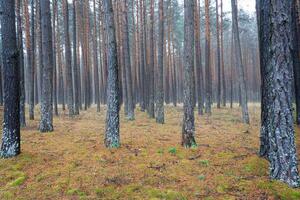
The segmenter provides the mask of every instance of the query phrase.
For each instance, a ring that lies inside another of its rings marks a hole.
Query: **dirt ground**
[[[220,199],[282,199],[293,200],[300,199],[300,190],[289,188],[283,184],[268,180],[268,163],[257,156],[259,145],[260,108],[256,105],[250,105],[251,126],[243,125],[240,119],[240,110],[237,106],[232,110],[228,108],[218,110],[214,108],[212,116],[196,117],[196,138],[198,146],[191,149],[185,149],[180,146],[181,134],[182,108],[166,107],[166,124],[162,125],[155,124],[155,120],[148,118],[147,114],[136,110],[136,120],[132,122],[126,121],[122,110],[121,129],[121,149],[105,150],[103,143],[105,123],[105,110],[103,106],[100,113],[96,113],[96,109],[92,108],[73,119],[69,119],[66,113],[54,118],[55,131],[52,133],[40,134],[37,129],[39,120],[27,121],[28,127],[22,130],[22,154],[16,158],[10,159],[0,159],[0,199],[36,199],[40,200],[45,199],[53,200],[58,199],[123,199],[127,200],[142,199],[188,200],[199,199],[211,200]],[[297,128],[297,137],[300,132]],[[300,143],[298,139],[298,150]]]

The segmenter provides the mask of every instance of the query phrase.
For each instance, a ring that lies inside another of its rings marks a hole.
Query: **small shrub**
[[[177,149],[175,147],[171,147],[168,152],[173,155],[175,155],[177,153]]]

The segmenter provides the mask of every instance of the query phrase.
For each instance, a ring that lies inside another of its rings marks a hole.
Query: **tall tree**
[[[97,41],[98,35],[97,29],[96,6],[96,2],[97,1],[93,0],[93,9],[94,7],[93,14],[93,21],[94,25],[93,30],[93,57],[94,75],[94,80],[95,98],[95,102],[97,106],[97,112],[100,112],[100,97],[99,92],[100,94],[99,85],[99,79],[98,54],[98,45]]]
[[[240,88],[240,93],[242,110],[242,114],[243,122],[249,124],[250,122],[248,110],[247,99],[246,81],[245,78],[244,68],[242,60],[242,56],[240,40],[238,22],[238,18],[237,1],[235,0],[231,0],[232,10],[232,17],[234,41],[235,49],[236,62],[237,66],[239,84]]]
[[[221,104],[221,60],[220,43],[220,38],[219,15],[219,7],[218,0],[216,0],[216,28],[217,34],[216,32],[217,42],[217,78],[218,81],[217,86],[217,108],[220,108]]]
[[[34,0],[31,0],[31,9],[32,7],[31,13],[32,17],[32,21],[30,23],[30,18],[29,14],[28,5],[29,5],[28,0],[24,0],[24,4],[23,5],[24,9],[25,23],[26,46],[27,60],[27,80],[31,80],[30,81],[28,85],[29,91],[28,99],[29,105],[29,118],[30,120],[34,120],[34,64],[35,60],[34,55],[35,55],[34,50]]]
[[[107,83],[108,81],[107,96],[107,106],[106,127],[105,138],[104,142],[106,147],[111,148],[116,148],[120,146],[119,123],[119,101],[118,68],[117,55],[116,38],[114,18],[114,13],[112,4],[112,0],[103,1],[103,5],[105,14],[105,24],[107,33],[107,37],[108,45],[107,43],[108,51],[107,59],[108,65],[108,78]]]
[[[51,22],[50,1],[48,0],[41,0],[40,4],[41,16],[41,20],[42,42],[43,64],[42,72],[43,78],[42,85],[41,108],[41,119],[39,128],[41,132],[49,132],[53,131],[53,110],[52,106],[53,106],[52,100],[53,88],[53,56],[52,31]]]
[[[205,88],[206,92],[205,98],[206,96],[205,108],[205,112],[209,114],[211,114],[212,96],[212,78],[210,62],[211,41],[210,21],[210,11],[209,13],[210,7],[210,0],[205,0],[205,44],[205,64],[206,82],[206,86],[205,84],[206,90]]]
[[[73,90],[74,96],[74,113],[75,115],[79,115],[79,96],[80,98],[79,92],[80,88],[79,84],[80,80],[79,67],[77,61],[77,21],[76,4],[76,0],[73,0],[73,20],[72,18],[73,26],[73,31],[72,29],[73,35],[73,66],[72,71],[73,69],[74,83],[74,92]]]
[[[203,114],[204,101],[203,94],[203,86],[202,81],[203,79],[201,55],[200,33],[200,18],[199,14],[200,10],[200,2],[198,5],[198,0],[195,0],[195,17],[195,41],[196,61],[196,76],[197,92],[198,110],[198,114],[201,115]]]
[[[65,73],[66,77],[67,95],[69,115],[71,118],[74,114],[74,108],[73,89],[72,73],[71,58],[71,50],[69,32],[69,9],[68,0],[63,0],[63,10],[64,26],[65,46]]]
[[[271,1],[257,0],[257,9],[259,29],[260,59],[261,63],[262,93],[262,105],[261,140],[260,155],[268,159],[270,163],[270,177],[284,182],[293,187],[298,187],[300,184],[297,165],[297,158],[294,135],[295,134],[293,121],[292,104],[293,61],[292,55],[293,39],[293,27],[291,11],[293,6],[293,1]]]
[[[194,103],[194,90],[193,85],[194,63],[194,8],[194,4],[195,0],[185,0],[184,3],[184,61],[184,114],[182,132],[182,145],[189,148],[196,144],[194,134],[195,136]]]
[[[223,24],[224,26],[223,17],[223,0],[221,0],[221,16],[220,29],[221,49],[221,63],[222,79],[222,103],[225,108],[226,105],[226,83],[225,72],[224,55],[224,31]]]
[[[7,1],[0,1],[1,32],[2,48],[3,65],[4,79],[4,119],[2,133],[2,142],[1,147],[0,156],[5,158],[17,156],[20,152],[20,120],[19,115],[20,101],[19,103],[20,97],[19,70],[19,54],[17,46],[16,30],[15,15],[15,1],[11,0]]]
[[[56,44],[56,23],[58,6],[57,4],[57,0],[53,0],[52,3],[52,8],[53,12],[52,19],[52,26],[53,34],[52,32],[53,40],[53,96],[54,112],[57,117],[58,115],[58,111],[57,86],[57,62],[56,55],[57,57]]]
[[[154,54],[155,56],[154,47],[154,0],[151,0],[150,3],[150,22],[149,41],[149,52],[150,50],[149,59],[149,98],[148,113],[150,117],[151,118],[155,118],[155,98],[154,71],[154,66],[155,68],[154,61]]]
[[[164,89],[163,85],[164,73],[163,61],[164,55],[164,10],[164,4],[163,0],[159,0],[159,15],[158,34],[158,48],[157,46],[158,52],[157,51],[158,57],[158,61],[157,65],[158,65],[157,75],[157,79],[156,98],[156,122],[159,123],[163,124],[164,122]]]
[[[127,15],[128,9],[128,4],[127,0],[124,0],[122,4],[123,8],[123,34],[123,47],[124,61],[126,78],[126,82],[127,102],[128,110],[127,116],[128,120],[134,120],[134,113],[133,94],[132,87],[131,66],[129,40],[128,20],[128,13]]]
[[[23,38],[22,23],[22,19],[21,14],[22,16],[21,10],[22,6],[22,2],[21,0],[17,0],[16,2],[17,28],[18,37],[17,37],[19,57],[19,68],[20,90],[20,123],[21,127],[25,127],[26,126],[25,111],[25,90],[24,71],[24,62],[23,43]]]

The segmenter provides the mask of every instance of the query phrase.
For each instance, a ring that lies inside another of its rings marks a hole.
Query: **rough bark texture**
[[[69,113],[69,115],[71,118],[74,114],[74,110],[73,87],[72,75],[71,56],[71,50],[69,32],[69,9],[68,2],[67,0],[63,0],[64,22],[64,26],[65,46],[65,73],[66,77],[67,95],[67,101]]]
[[[164,11],[163,0],[159,0],[159,16],[158,35],[158,61],[157,65],[158,65],[157,75],[157,79],[156,98],[156,122],[159,123],[163,124],[164,122],[164,90],[163,83],[164,75],[163,64],[164,52],[163,48],[164,42]]]
[[[211,114],[212,94],[212,78],[210,62],[210,55],[211,43],[210,20],[210,15],[209,10],[210,4],[210,0],[205,0],[205,28],[206,26],[205,35],[205,67],[206,79],[206,83],[205,87],[206,93],[205,98],[206,96],[205,108],[205,112],[209,114]]]
[[[17,46],[16,30],[15,21],[15,2],[11,0],[9,1],[0,1],[1,32],[2,46],[3,67],[4,77],[4,119],[2,133],[2,143],[1,147],[0,156],[5,158],[17,156],[20,152],[20,129],[19,110],[20,106],[19,101],[20,96],[19,71],[19,54]]]
[[[294,36],[294,40],[293,45],[294,43],[293,54],[294,70],[295,90],[296,110],[296,121],[297,125],[300,125],[300,27],[299,4],[300,3],[299,0],[293,0],[294,4],[293,9],[293,18]]]
[[[118,75],[117,53],[116,38],[114,19],[114,13],[111,0],[107,0],[103,1],[103,5],[105,14],[105,23],[107,34],[107,41],[108,53],[107,57],[108,67],[108,77],[107,84],[108,82],[107,95],[107,107],[108,107],[106,119],[106,125],[105,140],[104,142],[106,147],[111,148],[116,148],[120,146],[119,125],[119,98]]]
[[[96,12],[96,2],[97,1],[93,0],[93,6],[94,10],[93,15],[93,21],[94,25],[93,30],[94,30],[93,41],[93,56],[94,74],[94,80],[95,98],[95,102],[97,106],[97,112],[100,112],[100,97],[99,92],[100,94],[99,85],[99,79],[98,54],[98,47],[97,40],[98,36],[97,31]]]
[[[128,120],[134,120],[134,113],[133,96],[132,85],[131,68],[130,51],[129,44],[129,40],[128,21],[128,15],[127,13],[128,9],[127,0],[124,0],[123,5],[123,19],[123,52],[125,69],[126,79],[126,88],[127,96],[127,107],[128,105],[127,116]]]
[[[194,114],[194,105],[193,101],[194,96],[193,85],[192,80],[193,82],[194,66],[194,0],[185,0],[184,3],[184,61],[184,114],[182,132],[182,145],[187,148],[191,147],[196,144],[194,136],[195,135]]]
[[[232,16],[233,28],[234,38],[235,50],[237,69],[238,73],[238,77],[240,88],[241,105],[242,109],[242,118],[244,123],[249,124],[250,122],[248,110],[247,99],[247,93],[245,76],[243,63],[242,60],[242,55],[240,41],[238,23],[237,3],[236,0],[231,0],[232,10]]]
[[[39,128],[41,132],[49,132],[53,131],[53,110],[52,106],[53,106],[52,100],[53,88],[52,90],[53,84],[53,53],[52,34],[51,21],[50,4],[50,0],[42,0],[40,5],[41,13],[42,48],[43,58],[43,71],[42,76],[43,74],[42,80],[43,78],[42,85],[41,110],[41,119]]]
[[[19,62],[19,69],[20,89],[20,126],[22,127],[26,127],[25,110],[25,94],[24,67],[24,62],[23,43],[23,38],[22,23],[21,10],[22,6],[22,2],[21,0],[17,0],[16,2],[16,6],[17,24],[18,42]]]
[[[270,177],[284,182],[293,187],[299,186],[299,178],[297,166],[297,159],[294,135],[294,129],[292,109],[292,93],[293,71],[292,49],[293,49],[292,39],[293,35],[291,10],[293,5],[292,1],[269,1],[257,0],[257,4],[259,31],[260,54],[261,62],[262,90],[262,107],[261,144],[260,155],[266,158],[270,161]]]

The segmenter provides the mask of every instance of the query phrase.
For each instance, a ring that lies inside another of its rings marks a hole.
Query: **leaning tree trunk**
[[[156,102],[156,122],[159,123],[163,124],[164,122],[164,92],[163,81],[164,75],[163,71],[163,66],[164,48],[163,50],[164,42],[164,11],[163,0],[159,0],[159,16],[158,35],[158,61],[157,65],[158,65],[157,75]]]
[[[247,124],[251,123],[250,122],[248,110],[247,99],[246,81],[245,79],[244,68],[242,60],[241,46],[240,43],[239,30],[238,26],[237,1],[235,0],[231,0],[232,8],[232,18],[233,26],[234,40],[236,57],[237,69],[238,73],[238,77],[240,88],[240,93],[242,110],[242,114],[243,122]]]
[[[42,70],[43,79],[42,83],[41,110],[41,119],[39,128],[41,132],[49,132],[53,131],[53,110],[52,105],[53,107],[52,99],[53,89],[53,54],[52,33],[51,22],[50,1],[48,0],[42,0],[40,5],[41,13],[42,48],[43,58],[43,66]]]
[[[22,6],[22,2],[23,1],[20,0],[16,1],[17,13],[16,11],[17,17],[17,25],[18,41],[19,61],[19,65],[20,69],[19,69],[20,89],[20,123],[21,127],[26,127],[25,110],[25,90],[24,71],[24,62],[23,43],[23,38],[22,23],[21,10]]]
[[[111,148],[116,148],[120,146],[119,125],[119,96],[118,73],[117,54],[116,37],[114,19],[114,13],[111,0],[103,1],[103,5],[105,14],[105,24],[107,33],[107,37],[108,45],[107,43],[108,51],[107,59],[108,65],[108,77],[107,81],[108,85],[107,92],[107,106],[106,127],[105,138],[104,142],[106,147]]]
[[[70,45],[69,28],[69,15],[68,2],[67,0],[63,0],[63,7],[64,15],[63,14],[64,21],[64,25],[65,45],[65,73],[66,77],[67,95],[67,101],[69,113],[69,115],[71,118],[74,114],[74,110],[73,89],[72,73],[71,58],[71,49]]]
[[[293,65],[292,54],[293,40],[292,17],[291,13],[293,1],[269,1],[257,0],[257,7],[259,30],[260,53],[262,85],[262,107],[261,144],[260,155],[266,158],[270,161],[270,177],[284,182],[293,187],[299,186],[299,178],[297,166],[297,158],[294,135],[294,128],[292,108],[292,97]]]
[[[15,21],[15,2],[11,0],[7,1],[0,1],[1,32],[2,46],[3,67],[4,77],[4,118],[2,134],[2,143],[1,147],[0,156],[5,158],[17,156],[20,152],[20,127],[19,110],[20,106],[19,102],[20,98],[19,70],[19,54],[17,46],[16,30]]]
[[[184,61],[184,114],[182,132],[182,146],[189,148],[196,144],[194,136],[195,135],[194,104],[194,89],[193,85],[194,67],[194,0],[185,0],[184,3]]]

